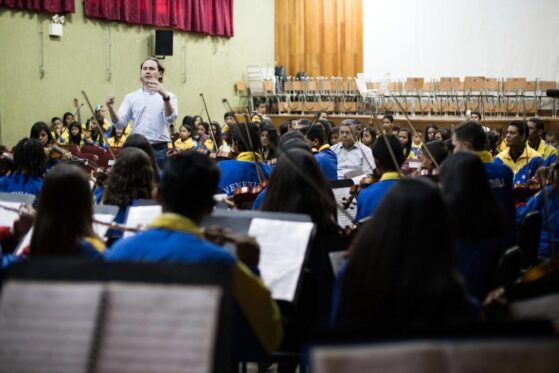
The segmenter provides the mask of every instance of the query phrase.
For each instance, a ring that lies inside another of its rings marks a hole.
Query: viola
[[[378,173],[374,173],[376,174],[366,176],[361,179],[359,185],[352,185],[350,188],[350,193],[349,197],[342,198],[342,206],[344,210],[351,208],[354,200],[362,190],[371,185],[379,181],[381,177]],[[377,168],[373,171],[376,172]]]
[[[219,151],[215,153],[210,153],[210,158],[216,159],[216,161],[225,160],[233,160],[237,158],[238,155],[239,154],[235,152],[231,150],[232,151]]]

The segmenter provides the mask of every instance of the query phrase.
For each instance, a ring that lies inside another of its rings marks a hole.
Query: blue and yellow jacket
[[[279,310],[269,291],[261,280],[247,267],[222,248],[210,242],[203,240],[200,228],[191,220],[184,216],[165,212],[149,225],[149,229],[129,238],[118,241],[104,256],[107,261],[177,262],[196,263],[206,263],[211,262],[220,263],[230,266],[232,270],[233,294],[237,304],[251,327],[259,342],[268,352],[276,350],[279,346],[283,336],[281,317]]]
[[[235,190],[241,187],[255,187],[259,185],[260,180],[259,180],[254,161],[254,152],[243,152],[234,160],[224,160],[217,163],[217,165],[220,170],[220,179],[218,186],[221,190],[229,196],[231,196]],[[264,178],[268,178],[272,170],[271,166],[261,162],[263,158],[258,154],[256,154],[258,165]]]
[[[337,168],[338,162],[336,154],[330,149],[330,145],[326,144],[319,148],[318,152],[314,154],[315,158],[318,163],[320,168],[325,176],[327,180],[337,180]]]
[[[540,140],[539,145],[535,151],[539,153],[543,157],[544,161],[544,166],[548,167],[558,160],[559,154],[559,152],[552,146],[547,144],[542,140]],[[527,142],[527,146],[529,146],[528,144]]]
[[[509,153],[511,148],[508,148],[497,155],[493,162],[496,164],[503,164],[509,167],[514,172],[513,183],[516,184],[526,184],[530,178],[534,177],[538,168],[543,165],[544,160],[540,154],[528,146],[526,146],[524,150],[516,162],[513,161]]]
[[[356,220],[358,221],[368,216],[372,215],[380,203],[382,198],[391,187],[400,179],[400,175],[396,172],[385,172],[382,176],[379,182],[372,185],[361,191],[357,197],[357,209]]]
[[[518,226],[528,213],[534,211],[539,211],[542,221],[539,248],[539,255],[545,257],[550,257],[552,252],[550,245],[550,235],[552,235],[556,253],[559,249],[559,191],[554,191],[552,186],[546,186],[543,190],[529,199],[526,205],[518,208],[516,212],[516,221]],[[547,211],[549,211],[549,218],[547,212]],[[547,200],[547,207],[546,204],[546,198]]]

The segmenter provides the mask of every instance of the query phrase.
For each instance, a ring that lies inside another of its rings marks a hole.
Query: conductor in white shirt
[[[339,143],[331,147],[338,159],[338,167],[337,169],[338,179],[343,179],[348,172],[357,170],[361,170],[366,175],[371,175],[375,167],[375,165],[372,150],[367,146],[357,141],[357,128],[347,121],[343,121],[340,126],[339,131]]]
[[[170,141],[169,125],[178,117],[178,104],[176,96],[170,92],[162,85],[164,69],[157,58],[148,58],[142,62],[140,72],[141,88],[126,95],[117,112],[114,111],[115,96],[107,97],[106,104],[109,111],[112,123],[117,129],[123,129],[132,120],[131,133],[137,133],[145,136],[153,148],[156,160],[161,169],[166,161],[167,146]]]

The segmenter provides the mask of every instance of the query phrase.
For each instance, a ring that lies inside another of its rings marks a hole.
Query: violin
[[[68,160],[72,159],[72,154],[56,145],[50,145],[52,146],[47,146],[48,152],[48,158],[51,160]]]
[[[342,200],[342,206],[344,210],[351,209],[354,207],[352,205],[354,200],[362,190],[375,183],[380,181],[381,175],[378,174],[377,168],[375,168],[373,175],[367,175],[361,179],[359,185],[352,185],[350,188],[350,193],[349,197],[344,197]]]
[[[215,161],[226,160],[233,160],[237,158],[238,155],[239,154],[231,150],[230,151],[226,151],[220,150],[220,151],[213,153],[210,154],[210,158],[217,160]]]
[[[235,190],[230,198],[234,205],[239,209],[251,209],[253,204],[259,193],[260,193],[265,189],[267,185],[267,181],[265,181],[257,186],[251,187],[240,187]]]
[[[513,190],[513,195],[515,206],[523,205],[533,196],[539,192],[549,181],[543,178],[537,175],[529,179],[527,183],[518,183],[514,185]]]

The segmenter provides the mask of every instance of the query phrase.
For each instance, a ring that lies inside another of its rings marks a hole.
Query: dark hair
[[[161,76],[158,80],[159,82],[163,82],[163,75],[165,71],[165,69],[160,63],[158,59],[153,57],[148,57],[142,62],[140,66],[140,70],[142,70],[144,63],[148,61],[154,61],[157,65],[158,70],[161,75]]]
[[[310,152],[311,150],[305,141],[303,136],[301,132],[297,131],[291,131],[281,136],[279,140],[279,146],[280,152],[284,152],[293,149],[300,149],[305,151]]]
[[[443,161],[449,156],[448,150],[444,142],[439,140],[435,140],[427,143],[425,145],[439,166],[443,163]],[[428,155],[424,148],[423,151],[428,158],[432,161]]]
[[[318,164],[310,151],[299,149],[291,149],[281,154],[271,175],[265,198],[261,206],[261,210],[266,211],[301,213],[308,214],[321,232],[325,229],[331,229],[337,226],[336,220],[336,205],[332,191]],[[320,192],[311,186],[308,180],[309,178],[320,190]],[[294,163],[298,166],[296,171],[293,167]]]
[[[440,169],[440,178],[443,188],[443,193],[451,214],[450,219],[451,231],[455,239],[468,239],[477,240],[503,236],[507,230],[505,216],[490,187],[484,166],[480,158],[473,152],[464,151],[452,155],[445,160]]]
[[[132,148],[130,147],[122,150],[114,165],[111,170],[103,195],[103,203],[121,207],[130,206],[133,200],[138,199],[150,199],[155,185],[152,165],[147,154],[138,148]]]
[[[65,112],[67,113],[64,113],[62,123],[63,121],[63,126],[66,126],[66,120],[68,116],[73,116],[73,113],[69,112]]]
[[[381,165],[383,171],[396,171],[397,168],[393,160],[389,149],[386,143],[385,138],[387,139],[396,159],[397,165],[399,168],[405,160],[402,147],[400,141],[393,135],[380,135],[374,142],[372,148],[373,155],[376,162]]]
[[[192,137],[193,130],[192,125],[186,124],[182,124],[180,128],[179,129],[183,127],[188,130],[191,134]]]
[[[407,159],[411,151],[412,145],[412,135],[411,131],[407,128],[402,128],[398,131],[400,132],[404,132],[407,134],[408,138],[408,139],[405,145],[402,145],[403,152],[404,156],[404,159]]]
[[[68,128],[68,140],[69,144],[72,144],[80,146],[82,143],[82,126],[77,122],[73,122]],[[78,136],[73,136],[71,132],[72,128],[74,128],[74,127],[78,128],[79,132]]]
[[[98,120],[93,121],[93,118],[87,120],[86,125],[86,129],[87,127],[90,132],[90,136],[91,140],[97,142],[100,146],[104,144],[105,140],[104,140],[102,124],[97,121]],[[96,128],[95,130],[91,128],[91,124],[95,124],[96,121],[97,123]]]
[[[159,184],[159,193],[162,204],[167,211],[180,214],[188,217],[196,221],[200,219],[209,208],[213,205],[213,195],[216,190],[219,179],[219,171],[217,167],[207,156],[195,151],[186,151],[180,153],[176,156],[169,158],[166,163],[164,175]]]
[[[55,123],[54,122],[57,120],[60,120],[62,122],[61,118],[57,117],[52,117],[51,120],[51,125]]]
[[[260,133],[267,131],[269,140],[272,145],[268,148],[268,159],[276,158],[277,155],[279,139],[278,134],[274,126],[271,122],[265,120],[262,124],[260,128]]]
[[[235,124],[230,127],[230,133],[232,140],[236,142],[239,152],[256,151],[260,148],[260,135],[258,125],[251,123],[240,123],[239,125]]]
[[[193,123],[193,117],[186,115],[188,116],[184,116],[182,120],[182,125],[192,125]]]
[[[387,114],[385,115],[384,115],[382,119],[388,119],[392,124],[394,121],[394,117],[392,115],[388,114]]]
[[[328,137],[328,142],[331,146],[331,144],[332,135],[338,135],[339,137],[339,128],[335,127],[336,128],[332,128],[332,130],[329,136]]]
[[[482,119],[482,116],[480,112],[476,111],[472,111],[470,114],[470,116],[475,115],[477,115],[478,118]]]
[[[439,324],[452,320],[461,312],[464,304],[465,292],[455,273],[449,226],[449,215],[438,188],[431,181],[415,178],[398,181],[386,194],[372,217],[360,230],[355,240],[348,265],[341,284],[341,300],[339,312],[339,325],[353,327],[376,325],[384,323],[405,323],[414,325]],[[424,234],[434,226],[437,227],[437,234]]]
[[[70,256],[79,254],[79,243],[82,238],[95,236],[92,227],[93,206],[89,184],[89,177],[77,166],[65,163],[61,163],[50,170],[45,177],[40,194],[31,242],[30,256]]]
[[[36,139],[23,138],[16,144],[13,158],[16,171],[32,177],[41,177],[45,173],[46,167],[46,157],[44,149],[40,142]]]
[[[321,124],[315,123],[315,124],[304,130],[304,136],[310,140],[312,141],[317,140],[318,140],[319,144],[319,146],[322,146],[325,142],[325,133],[324,128]]]
[[[439,131],[441,133],[442,139],[443,141],[447,140],[451,138],[452,132],[449,128],[443,128],[439,129]]]
[[[438,130],[438,126],[434,124],[430,124],[426,126],[424,132],[424,141],[430,141],[428,135],[428,133],[429,129],[433,128],[436,132]]]
[[[288,132],[289,128],[289,124],[287,123],[281,123],[279,127],[279,135],[281,136]]]
[[[30,134],[30,138],[37,139],[39,139],[40,133],[41,131],[45,131],[47,133],[47,137],[48,139],[47,144],[51,144],[54,143],[54,140],[51,132],[48,126],[45,122],[37,122],[31,127]]]
[[[328,143],[328,141],[327,141],[330,137],[330,133],[332,132],[332,128],[335,127],[334,123],[328,120],[319,120],[316,122],[322,125],[324,129],[325,137],[324,143]]]
[[[211,127],[213,134],[212,140],[213,142],[213,137],[215,137],[215,143],[216,141],[215,147],[215,151],[218,151],[219,147],[223,144],[223,137],[221,129],[221,127],[218,122],[213,121],[208,125],[213,127]],[[207,130],[210,130],[209,126]]]
[[[509,123],[509,126],[513,126],[517,128],[521,136],[526,137],[528,136],[528,129],[527,124],[525,121],[521,120],[514,120]]]
[[[235,114],[232,112],[226,112],[224,115],[223,119],[225,120],[226,118],[230,116],[234,118],[235,118]]]
[[[131,134],[126,140],[122,146],[123,149],[130,147],[138,148],[142,150],[147,154],[150,159],[152,167],[154,174],[154,178],[157,183],[160,179],[159,171],[152,147],[148,141],[143,135],[139,134]]]
[[[299,121],[298,119],[297,125],[303,127],[305,127],[301,129],[308,129],[312,124],[312,122],[310,120],[306,119],[300,119]]]
[[[482,126],[478,123],[473,121],[468,121],[460,124],[454,128],[454,134],[457,140],[461,142],[469,142],[475,151],[482,151],[488,149],[488,142],[487,135],[484,130]]]
[[[493,130],[492,130],[488,132],[487,131],[488,149],[494,157],[495,156],[500,152],[499,145],[500,140],[500,136],[497,131]]]
[[[541,118],[535,117],[531,117],[533,118],[528,119],[528,122],[531,122],[535,124],[537,130],[544,130],[544,122]]]
[[[192,117],[192,123],[191,123],[194,127],[195,122],[199,119],[201,124],[202,123],[204,122],[202,117],[200,115],[196,115]]]

